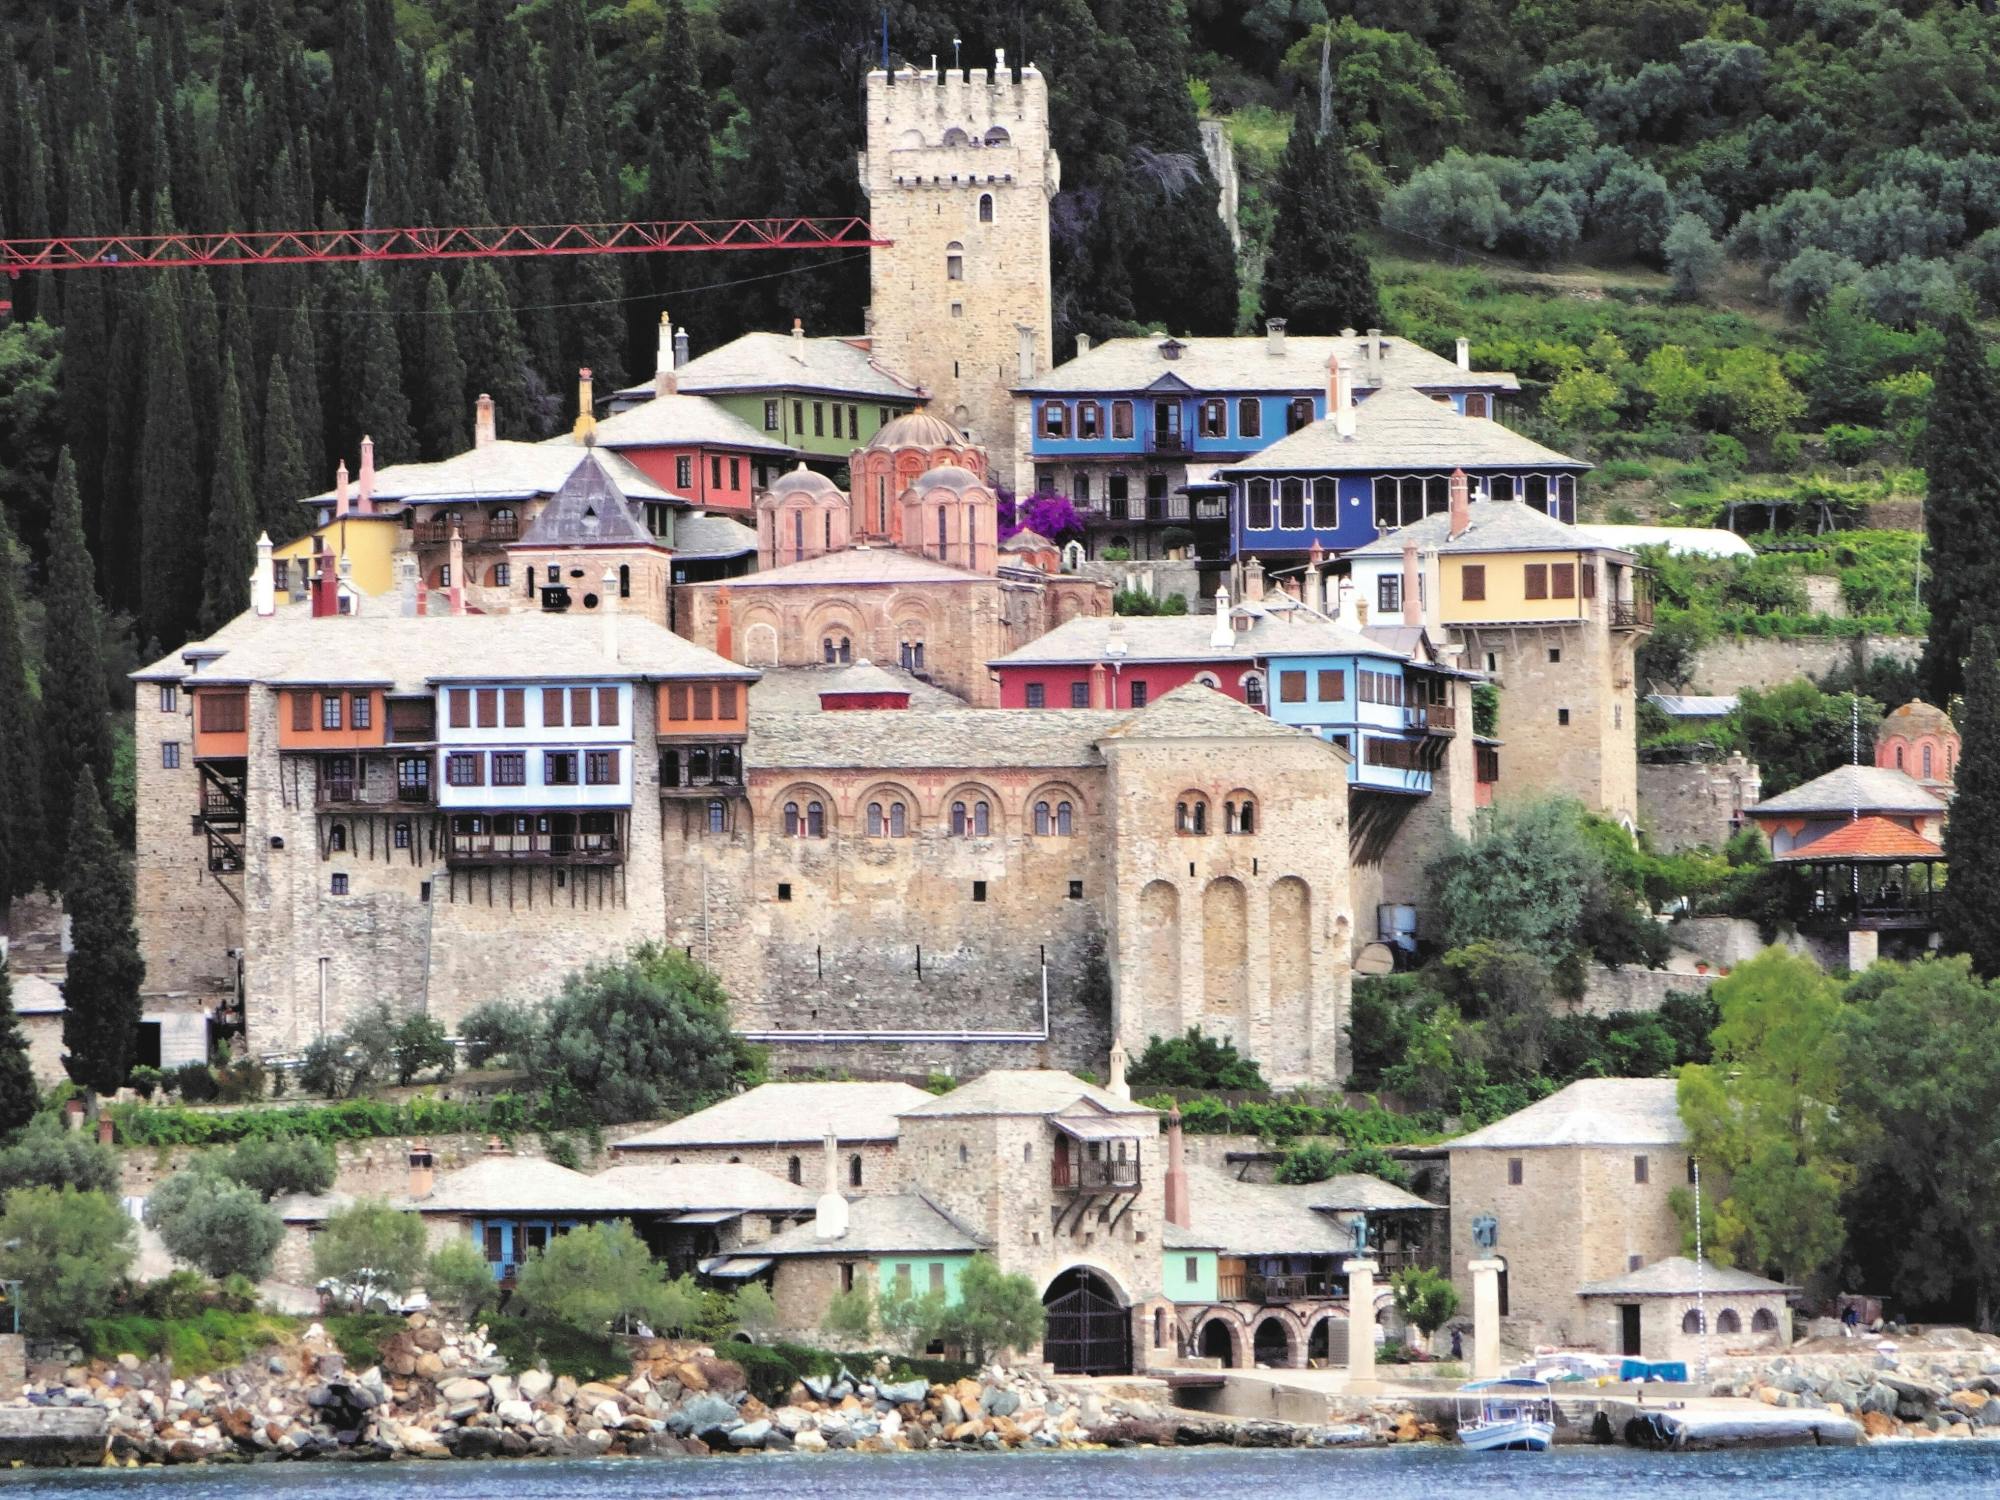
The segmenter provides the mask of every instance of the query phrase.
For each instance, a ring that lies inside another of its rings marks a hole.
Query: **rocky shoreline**
[[[1858,1420],[1867,1440],[2000,1437],[2000,1339],[1956,1329],[1941,1329],[1921,1341],[1863,1340],[1844,1348],[1807,1347],[1719,1373],[1711,1393],[1755,1399],[1773,1407],[1829,1410]]]

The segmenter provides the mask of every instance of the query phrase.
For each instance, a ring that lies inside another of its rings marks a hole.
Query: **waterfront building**
[[[901,1163],[896,1153],[900,1112],[926,1102],[929,1095],[909,1084],[895,1081],[817,1082],[767,1082],[652,1131],[614,1142],[611,1150],[618,1163],[743,1163],[807,1188],[862,1195],[893,1191],[902,1184]],[[822,1142],[829,1134],[838,1142],[836,1181],[825,1181]]]

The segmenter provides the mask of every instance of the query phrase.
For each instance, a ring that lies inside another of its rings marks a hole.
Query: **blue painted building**
[[[1081,349],[1077,357],[1016,389],[1016,472],[1019,486],[1068,495],[1085,516],[1091,554],[1122,547],[1134,558],[1156,558],[1188,547],[1219,563],[1228,553],[1226,493],[1211,482],[1217,468],[1244,460],[1326,416],[1334,358],[1353,373],[1352,395],[1365,402],[1381,391],[1416,390],[1459,411],[1491,416],[1501,395],[1519,390],[1512,376],[1470,371],[1462,340],[1458,364],[1411,342],[1378,334],[1288,338],[1279,319],[1264,338],[1127,338]]]
[[[1357,790],[1428,796],[1448,743],[1461,729],[1458,700],[1466,696],[1455,684],[1470,675],[1443,665],[1420,628],[1350,630],[1331,625],[1322,641],[1286,638],[1302,634],[1297,627],[1268,633],[1260,660],[1270,685],[1269,712],[1274,719],[1315,733],[1350,752],[1349,785]]]
[[[1392,389],[1337,405],[1334,412],[1248,458],[1220,468],[1215,478],[1228,484],[1231,554],[1273,561],[1307,556],[1315,546],[1328,554],[1348,552],[1384,534],[1449,509],[1453,475],[1463,472],[1471,499],[1512,499],[1561,521],[1574,522],[1579,482],[1591,465],[1536,443],[1491,419],[1466,415],[1451,403],[1410,389]],[[1345,366],[1335,376],[1345,385]]]

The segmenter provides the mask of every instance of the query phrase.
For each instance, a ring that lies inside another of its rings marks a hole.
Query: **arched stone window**
[[[1064,837],[1072,836],[1073,831],[1073,807],[1068,800],[1057,802],[1056,809],[1056,835]]]
[[[1225,803],[1225,827],[1228,834],[1254,834],[1256,830],[1255,801],[1245,796],[1242,800],[1230,800]]]
[[[1905,770],[1905,754],[1904,747],[1898,743],[1895,747],[1895,768],[1899,770]]]
[[[619,589],[619,597],[622,599],[631,597],[631,573],[630,566],[626,564],[621,564],[618,569]]]
[[[1931,779],[1933,775],[1933,747],[1927,743],[1921,747],[1921,774],[1924,779]]]
[[[983,223],[994,223],[994,199],[992,194],[986,193],[980,196],[978,208],[979,221]]]
[[[787,801],[784,806],[784,833],[786,837],[800,837],[802,832],[801,813],[800,804],[795,801]]]
[[[712,834],[727,833],[727,803],[719,799],[707,802],[707,817],[708,831]]]
[[[1255,671],[1245,675],[1241,680],[1245,703],[1254,708],[1262,708],[1265,702],[1263,677]]]
[[[964,259],[962,242],[949,242],[946,251],[946,263],[947,279],[951,281],[962,281],[964,277]]]
[[[1724,1308],[1719,1314],[1716,1321],[1716,1331],[1721,1334],[1737,1334],[1741,1332],[1741,1324],[1740,1315],[1732,1308]]]
[[[1690,1335],[1698,1335],[1702,1332],[1701,1323],[1701,1313],[1698,1309],[1690,1308],[1684,1314],[1681,1326],[1683,1334]]]
[[[968,827],[968,811],[966,803],[962,801],[953,801],[950,810],[950,831],[952,837],[963,837],[967,835]]]
[[[985,132],[984,143],[988,147],[1005,145],[1011,143],[1011,135],[1005,127],[998,125],[994,125]]]
[[[1176,832],[1184,835],[1203,836],[1209,832],[1208,819],[1208,804],[1206,798],[1198,794],[1191,793],[1183,796],[1176,804]]]
[[[1050,836],[1053,828],[1052,808],[1050,803],[1045,800],[1036,802],[1034,810],[1034,831],[1037,836]]]
[[[1775,1314],[1769,1308],[1760,1308],[1753,1313],[1751,1327],[1753,1332],[1764,1333],[1775,1332],[1778,1326]]]
[[[689,752],[689,779],[691,784],[701,784],[711,780],[710,753],[706,747],[696,747]]]
[[[788,1157],[787,1172],[788,1181],[794,1184],[802,1184],[802,1164],[800,1156],[792,1155]]]
[[[849,1157],[848,1168],[849,1185],[857,1188],[863,1185],[863,1159],[859,1153],[854,1153]]]
[[[806,837],[821,838],[825,837],[825,812],[823,803],[817,800],[808,801],[806,809]]]
[[[871,802],[867,805],[865,829],[867,837],[876,838],[884,836],[885,825],[883,805],[879,802]]]

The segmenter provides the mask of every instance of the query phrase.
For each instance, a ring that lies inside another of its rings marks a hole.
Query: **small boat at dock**
[[[1460,1389],[1461,1406],[1458,1433],[1462,1445],[1475,1451],[1547,1451],[1554,1438],[1554,1406],[1548,1381],[1511,1377],[1470,1382]],[[1476,1412],[1465,1408],[1476,1404]]]

